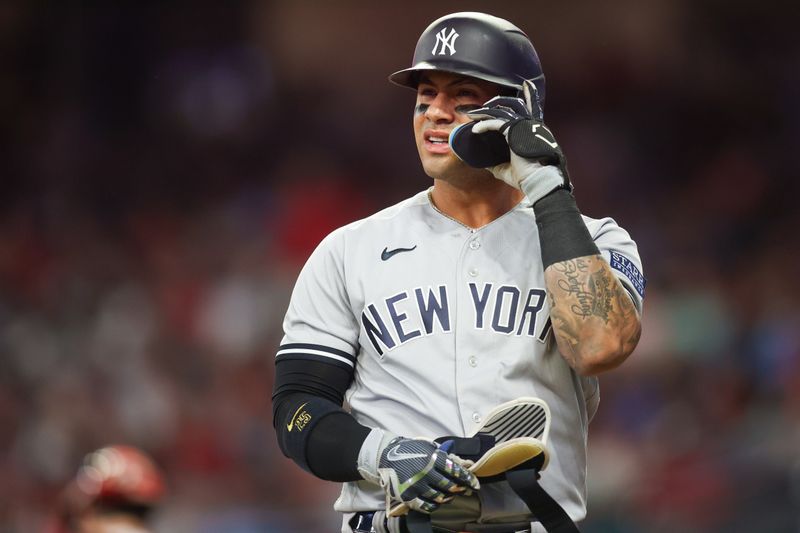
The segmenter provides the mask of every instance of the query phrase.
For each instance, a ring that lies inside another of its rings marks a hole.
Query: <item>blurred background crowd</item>
[[[270,403],[274,353],[282,335],[281,323],[295,277],[312,248],[331,230],[430,186],[417,160],[411,129],[413,92],[389,85],[386,75],[409,64],[417,36],[431,20],[454,10],[483,10],[510,19],[532,37],[547,76],[546,120],[566,150],[580,208],[587,216],[613,216],[638,242],[648,280],[642,342],[625,366],[603,376],[601,409],[590,427],[589,512],[585,532],[800,531],[800,208],[800,97],[800,41],[789,1],[616,0],[609,2],[312,2],[195,2],[183,5],[19,1],[0,3],[0,500],[0,532],[39,532],[85,453],[105,444],[128,443],[148,451],[166,472],[169,495],[155,517],[157,531],[182,533],[334,531],[339,525],[331,507],[339,486],[316,480],[283,457],[275,444]]]

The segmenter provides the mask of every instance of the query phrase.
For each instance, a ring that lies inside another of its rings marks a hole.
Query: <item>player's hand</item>
[[[473,490],[480,489],[478,479],[468,470],[462,459],[441,449],[437,443],[424,439],[413,439],[397,437],[389,441],[380,454],[378,464],[378,473],[381,485],[387,493],[387,510],[391,516],[402,514],[409,508],[425,513],[431,513],[442,504],[451,501],[457,494],[469,494]]]
[[[566,165],[566,158],[552,133],[543,122],[535,85],[526,79],[523,83],[524,99],[498,96],[490,100],[482,107],[471,112],[467,115],[476,122],[472,124],[472,133],[479,134],[491,131],[496,131],[504,135],[510,149],[510,161],[488,168],[495,177],[524,192],[532,204],[559,187],[572,191]]]

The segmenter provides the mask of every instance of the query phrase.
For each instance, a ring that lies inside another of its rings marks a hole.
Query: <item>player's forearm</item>
[[[286,456],[292,459],[305,470],[322,479],[340,482],[362,480],[357,468],[357,460],[360,449],[370,429],[360,424],[348,413],[342,410],[335,404],[323,398],[301,393],[296,393],[280,399],[281,404],[276,410],[274,425],[280,448]]]
[[[628,357],[638,342],[641,332],[641,327],[638,313],[630,297],[612,272],[607,262],[599,255],[581,257],[551,264],[545,271],[545,280],[551,307],[551,316],[554,334],[560,351],[572,368],[582,375],[593,375],[617,367]]]
[[[362,479],[357,470],[357,459],[360,448],[370,430],[358,422],[341,408],[344,394],[352,379],[352,372],[339,365],[302,359],[278,358],[276,362],[273,402],[273,422],[281,451],[304,469],[320,478],[335,481],[354,481]]]

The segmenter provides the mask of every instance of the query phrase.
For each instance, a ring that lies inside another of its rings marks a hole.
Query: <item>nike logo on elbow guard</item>
[[[287,429],[290,433],[291,432],[293,428],[299,412],[306,406],[308,402],[306,402],[300,406],[295,412],[292,416],[291,420],[289,424],[287,424]]]

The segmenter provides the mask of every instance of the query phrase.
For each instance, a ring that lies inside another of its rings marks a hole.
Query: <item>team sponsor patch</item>
[[[641,297],[644,297],[644,293],[646,282],[646,280],[636,266],[631,260],[615,251],[610,251],[610,266],[623,274],[632,284]]]

